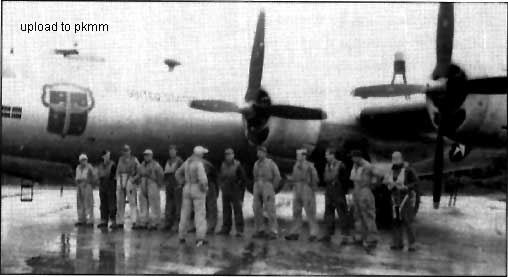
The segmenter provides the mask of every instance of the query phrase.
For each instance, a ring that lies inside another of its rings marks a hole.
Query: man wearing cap
[[[232,227],[232,213],[234,213],[234,218],[236,230],[236,237],[243,237],[244,225],[242,207],[243,197],[245,189],[246,179],[245,173],[239,161],[235,159],[233,148],[227,148],[225,151],[225,158],[221,165],[220,171],[218,179],[222,193],[223,225],[219,234],[224,235],[229,235]]]
[[[138,171],[139,179],[138,196],[140,213],[139,214],[139,224],[132,229],[143,229],[147,228],[150,230],[155,230],[158,228],[158,224],[160,220],[160,194],[159,185],[162,186],[164,173],[162,168],[158,162],[153,159],[153,152],[151,149],[147,149],[143,152],[144,160],[139,166]]]
[[[264,217],[263,216],[263,209],[268,216],[267,237],[269,240],[277,238],[278,229],[276,216],[275,199],[275,188],[281,180],[280,172],[274,161],[266,157],[267,153],[266,147],[262,146],[258,146],[257,151],[258,160],[255,163],[253,169],[254,184],[253,191],[253,207],[255,223],[255,228],[256,232],[253,237],[256,238],[263,238],[265,235],[262,229]]]
[[[122,154],[117,164],[116,176],[117,184],[116,190],[117,196],[117,215],[115,229],[119,229],[123,228],[124,221],[125,205],[126,193],[130,208],[130,218],[135,228],[138,215],[137,200],[137,188],[135,184],[137,177],[137,169],[139,165],[139,162],[137,158],[131,155],[131,151],[129,145],[124,145],[122,149]]]
[[[309,241],[315,241],[318,232],[318,228],[316,220],[316,206],[315,193],[319,180],[314,164],[306,160],[307,156],[307,150],[304,148],[296,150],[296,162],[293,168],[292,175],[288,178],[293,184],[293,212],[294,224],[290,232],[291,233],[284,238],[287,240],[298,240],[299,236],[298,232],[302,230],[302,206],[304,209],[309,222],[310,234]]]
[[[354,183],[353,196],[353,209],[355,225],[355,231],[354,238],[357,243],[362,243],[363,246],[367,248],[374,248],[377,243],[377,233],[376,218],[375,199],[370,187],[373,179],[373,173],[371,164],[363,158],[359,150],[353,150],[351,153],[353,164],[350,179]]]
[[[92,185],[96,178],[94,170],[88,162],[88,158],[86,154],[81,154],[79,157],[79,164],[76,169],[76,174],[75,181],[77,185],[77,203],[78,221],[74,226],[86,226],[93,227],[94,216],[93,215],[93,190]]]
[[[325,216],[326,228],[325,235],[319,241],[328,242],[331,240],[331,236],[335,233],[335,211],[338,214],[340,223],[342,238],[342,243],[347,243],[350,239],[350,231],[351,227],[350,220],[350,216],[346,200],[348,176],[344,163],[335,158],[336,149],[332,148],[328,148],[325,153],[325,157],[327,161],[324,171],[323,177],[326,185],[325,198]]]
[[[205,238],[207,230],[206,211],[206,196],[208,188],[208,181],[203,161],[204,154],[209,153],[207,149],[201,146],[196,146],[193,151],[193,155],[184,162],[181,167],[176,170],[175,177],[179,183],[184,183],[179,229],[179,237],[180,243],[184,243],[191,215],[193,208],[195,213],[194,218],[197,239],[196,246],[201,246],[207,243]]]
[[[165,216],[165,221],[164,230],[171,230],[174,223],[178,224],[180,216],[181,205],[182,197],[182,186],[177,182],[175,178],[175,174],[176,170],[180,167],[183,162],[181,158],[177,154],[177,148],[174,144],[169,147],[169,158],[166,163],[164,169],[164,176],[166,183],[166,193]]]
[[[402,229],[404,229],[406,233],[408,241],[408,251],[415,251],[415,236],[412,223],[416,212],[416,206],[418,178],[414,169],[404,162],[401,152],[396,151],[392,155],[392,167],[384,177],[383,183],[387,186],[391,193],[394,223],[393,228],[393,243],[391,247],[392,250],[403,250],[403,242]]]
[[[108,227],[108,220],[111,220],[112,226],[116,226],[116,208],[117,210],[116,191],[115,174],[116,168],[115,164],[110,158],[110,151],[105,149],[102,153],[102,157],[103,161],[97,166],[98,175],[100,182],[99,187],[101,222],[98,226],[100,228]]]

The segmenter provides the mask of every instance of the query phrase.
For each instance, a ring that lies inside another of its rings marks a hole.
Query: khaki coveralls
[[[208,181],[202,158],[192,156],[185,161],[175,174],[180,183],[186,182],[183,189],[183,194],[179,228],[179,238],[184,239],[188,229],[192,211],[194,210],[194,218],[196,229],[196,235],[198,239],[205,239],[207,229],[206,210],[206,198],[208,186]]]
[[[293,167],[292,180],[294,182],[293,193],[293,213],[294,223],[290,233],[292,234],[296,234],[302,229],[302,208],[304,208],[309,223],[310,231],[310,236],[317,236],[318,230],[316,219],[316,204],[315,193],[319,181],[316,169],[312,163],[308,161],[297,161]]]
[[[261,232],[263,225],[263,210],[265,211],[268,217],[268,222],[267,231],[273,234],[278,234],[277,228],[278,229],[276,216],[275,199],[275,194],[274,187],[278,185],[281,180],[280,172],[274,161],[268,158],[263,159],[255,162],[253,170],[254,181],[253,194],[254,197],[253,206],[255,221],[255,228],[256,232]]]
[[[144,161],[140,164],[138,171],[139,179],[138,197],[140,213],[139,214],[139,220],[140,226],[144,226],[157,227],[161,217],[160,196],[159,184],[162,184],[163,180],[163,170],[158,161],[152,160],[148,162]]]
[[[353,198],[354,207],[353,209],[355,225],[355,232],[354,237],[357,242],[361,240],[365,243],[370,243],[377,242],[376,210],[375,207],[375,199],[370,187],[372,182],[371,169],[371,165],[367,161],[363,160],[361,166],[354,165],[351,172],[351,179],[354,183]]]
[[[128,158],[122,157],[119,158],[117,166],[116,176],[117,184],[116,188],[117,204],[117,224],[123,224],[124,222],[125,205],[126,193],[130,208],[130,215],[132,223],[136,222],[138,217],[137,198],[137,187],[134,182],[137,177],[137,169],[139,165],[139,162],[136,157],[132,156]]]
[[[83,165],[78,165],[76,169],[76,175],[75,179],[77,186],[77,203],[78,223],[89,223],[93,224],[94,220],[93,205],[93,189],[92,184],[96,178],[94,170],[90,164]]]

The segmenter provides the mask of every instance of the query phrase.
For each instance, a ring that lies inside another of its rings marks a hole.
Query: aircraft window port
[[[22,111],[22,107],[18,107],[4,106],[2,104],[2,118],[10,118],[21,119]]]
[[[29,181],[23,181],[21,182],[21,186],[20,201],[23,202],[32,202],[33,200],[33,183]]]

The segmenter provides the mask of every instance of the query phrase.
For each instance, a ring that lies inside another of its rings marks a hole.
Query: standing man
[[[354,238],[357,243],[361,243],[366,249],[375,248],[377,241],[376,211],[375,206],[375,199],[370,187],[373,179],[371,164],[361,157],[361,151],[357,150],[353,150],[351,154],[353,165],[350,178],[354,184],[353,197],[355,229],[355,233]]]
[[[116,175],[117,185],[116,189],[117,199],[117,216],[116,225],[112,228],[117,229],[123,229],[125,208],[126,193],[130,208],[130,216],[132,221],[133,227],[135,227],[138,215],[137,202],[137,187],[135,183],[137,176],[137,169],[139,165],[139,162],[137,158],[131,155],[131,150],[128,145],[124,145],[122,149],[122,155],[119,159],[117,166]]]
[[[206,235],[214,235],[217,222],[218,211],[217,204],[218,193],[217,174],[215,167],[206,159],[202,159],[204,166],[208,182],[208,189],[206,195],[206,212],[207,228]],[[189,230],[189,233],[197,232],[195,226]],[[194,217],[194,210],[191,214],[191,219],[195,218]]]
[[[307,150],[303,148],[296,151],[296,162],[293,168],[292,174],[289,179],[293,182],[293,212],[294,224],[289,235],[284,238],[287,240],[298,240],[299,236],[298,232],[301,231],[302,225],[302,205],[305,210],[306,215],[309,221],[310,233],[309,241],[315,241],[318,232],[318,228],[316,220],[316,204],[315,193],[319,180],[316,169],[312,163],[306,160],[307,156]]]
[[[116,168],[115,164],[110,158],[110,151],[105,149],[102,153],[102,157],[103,161],[97,166],[99,181],[100,181],[99,190],[100,202],[101,222],[98,226],[98,228],[108,228],[108,220],[111,220],[111,226],[116,226],[116,209],[117,211],[116,190],[115,176]]]
[[[165,221],[164,230],[170,230],[175,222],[178,224],[180,216],[182,196],[182,188],[180,184],[176,181],[175,174],[176,170],[181,166],[183,162],[181,158],[177,154],[177,148],[174,144],[169,147],[169,158],[165,165],[164,172],[164,176],[166,183],[166,193],[165,216]]]
[[[393,243],[391,247],[392,250],[403,250],[403,240],[402,229],[405,229],[408,241],[408,251],[415,251],[415,236],[412,223],[416,212],[416,205],[418,178],[414,169],[404,162],[401,152],[396,151],[392,155],[392,167],[384,178],[384,182],[391,192],[394,222],[393,229]]]
[[[265,235],[262,229],[264,217],[263,216],[263,210],[265,211],[268,217],[267,236],[268,240],[277,239],[278,228],[277,224],[275,202],[275,186],[277,186],[281,180],[280,172],[274,161],[266,157],[267,153],[266,147],[258,145],[257,152],[258,159],[254,165],[253,170],[254,183],[253,192],[254,199],[253,202],[253,208],[255,220],[255,227],[256,233],[252,236],[255,238],[263,238]]]
[[[76,169],[76,175],[75,180],[77,187],[77,203],[78,221],[74,226],[82,226],[93,227],[94,216],[93,215],[93,190],[92,185],[96,178],[93,167],[88,163],[88,158],[86,154],[81,154],[79,157],[79,164]]]
[[[325,153],[325,157],[327,162],[324,172],[324,180],[326,185],[325,200],[325,219],[327,228],[324,237],[319,240],[323,242],[328,242],[331,240],[331,236],[335,233],[335,212],[337,212],[339,218],[341,230],[342,240],[343,245],[351,240],[350,236],[351,226],[350,222],[351,216],[348,210],[346,196],[348,189],[347,185],[348,179],[346,168],[344,164],[335,158],[336,150],[333,148],[328,148]]]
[[[136,226],[132,229],[141,229],[156,230],[161,217],[160,204],[160,194],[159,185],[162,186],[163,182],[163,170],[159,163],[153,159],[153,152],[151,149],[147,149],[143,152],[144,156],[144,160],[140,165],[138,170],[139,180],[138,196],[140,212],[139,220],[140,224]]]
[[[231,230],[232,222],[232,213],[234,213],[234,218],[236,230],[236,237],[243,237],[244,225],[242,207],[243,197],[245,189],[246,179],[245,173],[239,161],[235,159],[233,148],[227,148],[225,151],[225,158],[221,166],[218,180],[222,193],[223,221],[223,225],[219,234],[222,235],[229,235]]]
[[[193,155],[187,159],[177,171],[176,170],[175,176],[180,183],[185,183],[183,190],[183,194],[179,228],[179,237],[180,243],[185,243],[185,236],[187,232],[192,210],[195,212],[194,219],[197,231],[196,232],[197,239],[196,246],[199,247],[207,243],[205,238],[207,229],[206,212],[206,196],[208,188],[208,181],[203,161],[204,154],[209,153],[207,149],[201,146],[196,146],[193,151]]]

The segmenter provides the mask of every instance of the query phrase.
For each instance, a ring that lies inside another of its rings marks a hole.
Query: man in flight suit
[[[177,171],[176,170],[175,176],[180,183],[184,183],[182,203],[179,227],[179,237],[180,243],[184,243],[191,216],[192,209],[195,213],[194,219],[196,228],[196,233],[197,239],[196,246],[199,247],[207,243],[205,238],[207,229],[206,212],[206,196],[208,188],[208,181],[203,161],[203,155],[209,152],[207,149],[201,146],[196,146],[193,151],[193,155],[187,159]]]
[[[277,238],[278,229],[276,216],[275,197],[275,188],[281,180],[280,172],[274,161],[266,157],[267,153],[266,147],[258,145],[257,152],[258,159],[254,165],[253,170],[254,183],[253,192],[253,207],[255,223],[255,227],[256,233],[252,236],[255,238],[263,238],[265,235],[262,229],[264,219],[263,214],[263,210],[265,211],[268,217],[267,238],[271,240]]]
[[[76,169],[75,181],[77,185],[77,203],[78,221],[74,226],[82,226],[93,227],[94,222],[93,207],[93,192],[92,185],[96,178],[93,167],[88,163],[88,158],[86,154],[81,154],[79,157],[79,164]]]
[[[245,189],[246,179],[245,173],[239,161],[235,159],[233,149],[229,148],[225,150],[225,159],[221,165],[218,181],[222,192],[223,221],[223,225],[219,234],[222,235],[229,235],[231,230],[232,222],[232,213],[234,213],[234,217],[237,237],[243,237],[244,225],[243,214],[242,209],[243,197]]]
[[[117,184],[116,190],[117,202],[117,214],[116,225],[112,228],[117,229],[123,229],[125,208],[126,193],[129,202],[130,210],[130,215],[133,226],[135,228],[138,215],[137,202],[137,188],[134,182],[137,180],[137,169],[139,165],[139,162],[137,158],[131,155],[131,151],[129,145],[123,145],[122,154],[117,164],[116,176]]]
[[[312,163],[306,160],[307,155],[307,151],[305,148],[297,150],[296,155],[297,160],[293,168],[292,174],[289,179],[293,182],[293,212],[294,224],[289,235],[284,238],[287,240],[298,240],[299,236],[298,232],[302,230],[302,205],[305,210],[306,215],[309,221],[310,233],[309,241],[315,241],[318,232],[318,228],[316,220],[316,204],[315,193],[319,181],[316,169]]]
[[[169,147],[169,158],[165,165],[164,170],[164,176],[166,183],[166,193],[165,216],[165,221],[164,230],[170,230],[175,222],[178,224],[180,215],[181,208],[182,194],[182,186],[176,181],[175,174],[176,170],[180,167],[183,162],[181,158],[177,154],[177,148],[174,144]]]
[[[328,242],[331,240],[331,236],[335,233],[335,212],[337,211],[340,223],[342,237],[342,243],[346,243],[351,240],[350,235],[351,224],[350,223],[351,218],[348,209],[346,198],[348,177],[345,165],[335,157],[336,151],[333,147],[326,150],[325,156],[327,163],[325,168],[323,177],[326,185],[325,198],[325,213],[326,229],[325,236],[319,240],[323,242]]]
[[[97,227],[99,228],[108,227],[108,218],[112,223],[111,227],[116,225],[116,211],[117,207],[116,194],[116,184],[114,179],[115,177],[116,167],[114,162],[110,158],[110,150],[106,150],[102,152],[102,157],[103,161],[97,167],[99,180],[100,182],[99,187],[100,205],[101,219],[101,223]]]
[[[140,212],[139,219],[140,224],[134,229],[143,229],[147,228],[150,230],[157,230],[160,217],[160,194],[159,185],[162,186],[163,182],[163,169],[157,161],[153,160],[153,153],[151,149],[146,149],[144,152],[144,160],[140,165],[138,170],[139,180],[138,196]]]
[[[350,180],[354,182],[353,199],[354,208],[353,206],[355,226],[355,233],[354,238],[357,243],[361,243],[366,248],[374,248],[377,243],[377,233],[376,218],[375,199],[370,187],[372,183],[373,177],[372,167],[370,163],[363,159],[359,150],[352,150],[351,155],[354,164],[351,173]]]
[[[408,251],[415,251],[415,236],[412,223],[416,212],[416,205],[418,178],[415,171],[406,163],[404,161],[401,153],[397,151],[392,154],[392,167],[385,176],[383,181],[391,192],[394,223],[393,230],[393,243],[391,247],[392,250],[403,250],[403,242],[402,229],[405,229],[408,241]]]
[[[208,189],[206,195],[206,205],[207,235],[214,235],[217,223],[218,209],[217,205],[218,191],[217,176],[217,172],[215,168],[212,163],[207,160],[203,158],[202,160],[207,178],[208,182]],[[196,229],[195,226],[189,230],[189,233],[195,233]],[[191,214],[191,218],[194,218],[194,210]]]

